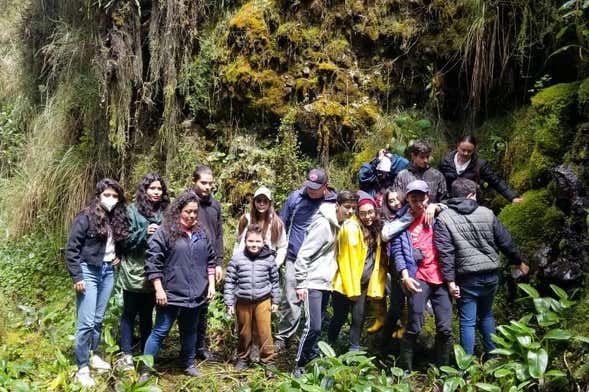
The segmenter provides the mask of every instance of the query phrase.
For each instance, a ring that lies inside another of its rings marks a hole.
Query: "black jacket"
[[[521,263],[521,254],[508,231],[488,208],[478,205],[475,200],[463,198],[453,198],[448,200],[448,209],[441,211],[438,217],[434,235],[434,242],[439,254],[441,271],[446,281],[460,280],[460,276],[496,270],[499,268],[499,249],[513,262]]]
[[[103,263],[106,248],[107,238],[98,238],[96,230],[90,227],[90,217],[86,211],[83,211],[74,218],[67,241],[65,253],[65,258],[66,266],[74,283],[82,281],[84,277],[81,268],[80,263],[85,262],[90,265],[99,266]],[[115,242],[115,250],[117,257],[120,257],[124,242]]]
[[[465,171],[458,175],[454,161],[454,157],[457,152],[456,148],[445,156],[441,163],[439,168],[446,180],[448,189],[450,192],[452,183],[459,177],[469,179],[479,184],[481,180],[487,183],[508,200],[511,201],[518,196],[517,192],[512,189],[499,177],[494,173],[490,165],[486,160],[479,158],[475,152],[471,157],[470,162]]]
[[[199,223],[205,230],[212,247],[215,252],[216,258],[215,262],[217,266],[221,266],[223,261],[224,248],[223,239],[223,231],[221,213],[221,207],[218,201],[217,201],[211,196],[207,196],[207,197],[199,199],[199,204],[198,219]]]
[[[190,239],[187,234],[179,238],[172,244],[169,238],[169,234],[161,226],[148,240],[148,249],[146,254],[145,267],[147,277],[150,281],[160,278],[167,296],[168,304],[181,307],[194,308],[206,302],[208,290],[208,268],[215,268],[215,253],[204,230],[193,233]]]

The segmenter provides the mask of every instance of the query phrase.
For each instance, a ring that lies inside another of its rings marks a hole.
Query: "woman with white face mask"
[[[77,329],[75,339],[75,355],[78,368],[75,380],[84,387],[91,387],[95,385],[89,367],[99,372],[110,370],[110,365],[99,357],[98,350],[105,311],[114,285],[114,266],[118,264],[121,246],[128,234],[127,215],[123,188],[114,180],[106,178],[97,183],[95,195],[88,205],[75,217],[68,238],[65,254],[66,265],[73,281],[76,294],[77,314]]]

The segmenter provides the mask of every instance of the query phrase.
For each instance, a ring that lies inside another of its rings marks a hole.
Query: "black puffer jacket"
[[[454,161],[457,150],[455,149],[445,156],[440,165],[440,171],[444,176],[446,180],[448,190],[451,190],[452,183],[458,178],[465,178],[480,183],[481,180],[487,183],[508,200],[511,201],[519,195],[512,189],[499,177],[494,173],[490,165],[486,160],[479,158],[475,152],[471,157],[470,162],[465,171],[458,175]]]
[[[199,306],[207,301],[208,285],[208,269],[212,269],[214,274],[215,262],[215,253],[204,230],[200,230],[192,234],[191,238],[185,235],[171,243],[168,233],[161,226],[148,240],[148,249],[146,254],[145,267],[147,278],[151,281],[158,278],[162,279],[162,284],[167,296],[168,304],[182,307],[193,308]]]
[[[271,297],[273,305],[280,303],[279,290],[279,281],[278,270],[275,261],[275,252],[266,246],[255,256],[251,256],[247,255],[247,251],[239,251],[234,254],[227,268],[224,286],[224,301],[227,306],[234,306],[237,299],[250,302],[259,301]]]

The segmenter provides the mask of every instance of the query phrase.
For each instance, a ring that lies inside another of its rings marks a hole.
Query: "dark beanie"
[[[376,207],[376,202],[374,198],[369,194],[364,191],[360,190],[356,192],[359,198],[358,203],[358,207],[359,207],[365,204],[370,204]]]

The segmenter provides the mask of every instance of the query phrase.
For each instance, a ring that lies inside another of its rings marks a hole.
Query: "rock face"
[[[589,257],[589,246],[587,226],[589,171],[589,124],[582,122],[587,121],[586,98],[587,81],[556,85],[539,92],[532,100],[532,105],[516,120],[510,148],[513,162],[511,182],[523,195],[524,202],[507,206],[500,214],[500,218],[511,232],[542,283],[554,283],[571,288],[579,285],[588,269]]]

